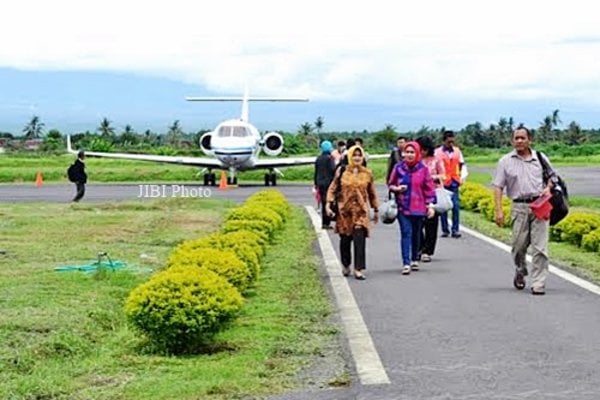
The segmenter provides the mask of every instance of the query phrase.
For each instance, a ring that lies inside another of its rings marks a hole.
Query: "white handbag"
[[[449,211],[453,206],[452,197],[454,193],[442,187],[439,187],[435,189],[436,198],[436,202],[433,207],[435,211],[439,213],[443,213]]]
[[[398,207],[395,198],[393,198],[390,191],[388,194],[388,200],[383,203],[380,207],[380,215],[381,219],[384,224],[393,224],[396,220],[398,213]]]

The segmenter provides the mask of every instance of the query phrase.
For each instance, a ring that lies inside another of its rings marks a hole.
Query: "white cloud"
[[[410,1],[393,2],[377,0],[367,2],[306,0],[301,2],[243,1],[222,0],[218,2],[160,1],[46,1],[22,0],[5,9],[0,30],[3,44],[0,48],[0,66],[30,69],[86,69],[130,71],[167,77],[206,86],[217,92],[238,93],[247,81],[255,94],[295,94],[323,100],[398,101],[408,92],[447,99],[530,99],[567,98],[590,104],[600,104],[600,44],[595,13],[589,1],[552,2],[507,0],[503,1]]]

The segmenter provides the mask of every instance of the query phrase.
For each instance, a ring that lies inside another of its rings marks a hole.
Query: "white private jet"
[[[186,101],[242,101],[242,107],[240,119],[231,119],[221,122],[213,131],[205,133],[200,139],[200,147],[206,155],[215,158],[208,158],[177,156],[167,156],[124,153],[85,152],[86,156],[159,162],[202,167],[204,171],[204,185],[216,186],[216,178],[213,170],[224,170],[229,172],[227,184],[237,184],[236,172],[255,169],[267,169],[264,178],[265,186],[275,186],[277,182],[276,173],[283,174],[276,168],[314,164],[316,157],[298,157],[267,159],[259,159],[259,154],[261,150],[268,156],[277,156],[282,153],[284,142],[282,136],[276,132],[267,132],[262,138],[257,128],[250,124],[248,118],[250,101],[272,101],[305,102],[309,99],[292,98],[249,97],[247,89],[243,97],[186,97]],[[72,149],[70,136],[67,136],[67,151],[77,155],[77,151]]]

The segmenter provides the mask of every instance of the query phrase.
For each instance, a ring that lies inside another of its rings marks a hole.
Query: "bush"
[[[586,234],[582,238],[582,247],[589,251],[596,252],[600,251],[600,229],[596,229]]]
[[[257,192],[249,197],[244,204],[251,205],[260,205],[268,208],[278,213],[284,222],[286,221],[289,215],[290,211],[290,207],[288,202],[284,195],[280,192],[275,190],[266,190]]]
[[[245,290],[251,282],[253,274],[248,266],[238,258],[235,252],[231,250],[208,248],[199,248],[175,252],[168,259],[167,269],[176,269],[199,268],[211,270],[224,278],[241,292]]]
[[[125,305],[125,312],[130,323],[142,332],[155,343],[170,352],[177,353],[189,351],[208,340],[232,321],[242,307],[243,299],[239,292],[223,278],[208,270],[201,272],[194,267],[187,270],[172,271],[168,270],[159,273],[143,284],[134,289],[130,294]]]
[[[559,241],[566,241],[581,247],[582,241],[582,237],[594,230],[600,228],[600,215],[591,213],[573,212],[555,226],[551,228],[551,239]]]
[[[264,254],[264,247],[259,243],[266,243],[266,238],[261,238],[259,235],[249,231],[239,231],[225,234],[216,233],[199,239],[185,241],[175,248],[171,254],[171,258],[177,253],[204,248],[226,250],[231,250],[247,265],[250,270],[253,282],[257,279],[260,272],[260,259]],[[256,241],[250,239],[256,237]]]
[[[273,237],[274,227],[268,223],[264,221],[254,220],[230,220],[223,223],[222,228],[222,233],[236,232],[242,230],[248,230],[257,234],[262,238],[270,242]]]
[[[252,204],[250,205],[245,205],[232,209],[225,218],[225,221],[238,220],[250,220],[265,221],[271,225],[275,231],[283,226],[283,219],[273,210],[264,206],[256,204]]]

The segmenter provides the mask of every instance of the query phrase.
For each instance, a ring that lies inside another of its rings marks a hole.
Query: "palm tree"
[[[300,126],[300,132],[305,135],[308,135],[312,133],[313,129],[312,125],[310,123],[306,122]]]
[[[33,116],[29,123],[23,128],[24,137],[27,139],[37,138],[41,137],[43,131],[44,123],[40,122],[40,118],[37,116]]]
[[[324,123],[323,117],[319,116],[316,120],[314,124],[316,129],[317,129],[317,133],[320,134],[323,127]]]
[[[173,124],[168,128],[167,137],[167,143],[168,143],[173,146],[177,146],[181,141],[182,137],[184,133],[179,124],[179,120],[175,120]]]
[[[112,123],[105,117],[104,117],[101,122],[100,126],[96,129],[101,133],[101,137],[105,139],[111,139],[114,135],[114,129],[110,124]]]

